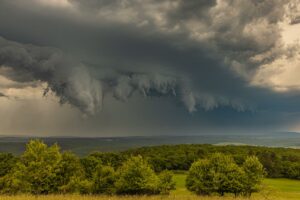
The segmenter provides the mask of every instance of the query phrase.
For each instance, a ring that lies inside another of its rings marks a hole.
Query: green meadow
[[[257,199],[255,198],[262,199],[271,199],[269,200],[278,199],[295,199],[299,200],[300,198],[300,181],[298,180],[284,179],[278,178],[267,178],[265,179],[264,179],[262,187],[263,187],[262,191],[259,193],[254,194],[252,198]],[[171,195],[180,196],[195,196],[195,195],[188,191],[185,187],[185,182],[186,174],[182,173],[178,174],[174,174],[174,180],[176,183],[176,190],[172,191]]]

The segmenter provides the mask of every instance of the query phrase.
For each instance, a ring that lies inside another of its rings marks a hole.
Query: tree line
[[[188,170],[194,161],[201,159],[205,159],[215,153],[222,153],[226,155],[229,155],[233,158],[237,165],[241,166],[248,156],[256,156],[263,165],[265,169],[267,178],[287,178],[300,180],[300,149],[282,148],[274,148],[258,146],[237,146],[233,145],[221,146],[206,144],[183,144],[181,145],[168,145],[148,147],[137,148],[114,154],[115,157],[125,157],[129,155],[141,155],[148,159],[149,164],[151,164],[156,172],[159,172],[163,170]],[[101,153],[94,153],[95,156],[106,157]]]
[[[101,160],[94,157],[88,157],[80,160],[77,156],[70,152],[65,152],[61,153],[59,146],[55,144],[49,147],[44,143],[38,140],[32,140],[26,146],[25,152],[18,158],[14,157],[10,154],[1,154],[0,171],[0,193],[5,194],[9,194],[28,193],[37,195],[42,194],[63,194],[68,193],[91,194],[168,194],[170,190],[174,189],[175,185],[172,179],[172,174],[168,171],[164,171],[160,173],[155,173],[151,166],[140,156],[132,156],[122,163],[117,169],[108,164],[102,163]]]
[[[209,194],[216,193],[222,195],[226,193],[232,193],[236,195],[249,195],[253,192],[258,191],[260,182],[263,176],[276,177],[299,178],[299,166],[300,157],[299,150],[279,148],[274,148],[243,146],[186,145],[171,145],[137,148],[122,152],[112,152],[108,153],[96,152],[81,158],[70,152],[61,152],[59,146],[55,144],[49,147],[40,140],[32,140],[27,145],[24,153],[17,157],[8,153],[0,153],[0,192],[13,194],[18,193],[46,194],[59,193],[104,194],[167,194],[175,187],[170,170],[189,170],[186,185],[188,189],[197,194]]]

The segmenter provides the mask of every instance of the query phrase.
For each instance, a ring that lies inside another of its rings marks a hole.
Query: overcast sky
[[[300,131],[300,0],[114,0],[0,0],[0,135],[24,135],[47,136],[54,135],[77,136],[177,135],[224,134],[236,133],[247,134],[271,131]]]

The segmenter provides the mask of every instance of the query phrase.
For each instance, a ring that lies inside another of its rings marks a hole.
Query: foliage
[[[20,191],[30,192],[34,194],[43,194],[52,193],[57,191],[56,173],[59,167],[62,157],[59,151],[59,147],[56,145],[49,147],[45,144],[37,140],[32,140],[26,145],[26,149],[20,160],[16,165],[11,175],[9,175],[10,179],[6,180],[12,185],[7,185],[7,189],[13,188]]]
[[[172,190],[176,189],[174,180],[173,179],[173,173],[172,173],[169,171],[164,171],[160,173],[158,177],[159,177],[159,181],[158,190],[159,190],[161,194],[169,194],[171,190]]]
[[[90,181],[86,179],[82,179],[81,177],[72,176],[68,184],[62,186],[61,189],[64,193],[87,194],[91,194],[92,192],[93,183]]]
[[[187,177],[186,182],[187,189],[200,195],[209,195],[215,193],[217,193],[222,196],[226,193],[232,193],[236,196],[240,194],[246,195],[250,195],[254,191],[258,189],[257,187],[261,181],[264,173],[263,168],[256,157],[251,157],[247,158],[243,165],[243,167],[239,167],[232,158],[233,157],[217,153],[212,155],[209,159],[202,159],[193,163],[190,169]]]
[[[95,172],[93,176],[93,193],[96,194],[114,194],[116,191],[114,185],[117,179],[116,174],[113,168],[109,166],[98,165],[95,170]]]
[[[243,189],[244,195],[249,196],[250,196],[252,192],[255,192],[259,190],[259,187],[261,183],[265,173],[263,166],[259,161],[257,157],[253,156],[251,156],[246,159],[242,166],[242,169],[245,171],[244,176],[242,180],[243,182]]]
[[[46,194],[71,191],[67,188],[71,185],[74,186],[75,183],[82,184],[82,183],[76,180],[84,180],[84,171],[77,157],[73,154],[68,152],[61,154],[58,145],[55,144],[49,147],[39,140],[32,140],[27,145],[25,151],[9,174],[3,177],[0,182],[1,190],[2,193],[23,193],[42,194]]]
[[[62,155],[62,159],[59,165],[59,169],[57,170],[56,179],[55,181],[57,182],[59,189],[58,187],[59,192],[64,193],[84,193],[81,188],[85,188],[86,183],[85,178],[85,174],[84,169],[80,162],[79,158],[77,156],[70,152],[64,152]]]
[[[168,172],[161,173],[158,177],[145,160],[140,156],[130,158],[119,167],[121,162],[125,157],[121,158],[119,154],[108,154],[96,153],[80,160],[77,156],[70,152],[61,153],[59,147],[55,144],[49,147],[41,141],[37,140],[32,140],[27,144],[25,152],[21,156],[19,160],[11,165],[12,166],[1,163],[3,175],[0,179],[0,192],[12,194],[21,193],[29,193],[37,195],[42,194],[72,193],[85,194],[112,194],[116,193],[123,194],[148,194],[167,193],[175,187],[172,181],[172,175]],[[3,160],[8,161],[12,160],[10,155],[3,155]],[[114,167],[106,166],[113,163]],[[117,169],[116,173],[114,166]]]
[[[159,179],[155,173],[149,166],[147,162],[140,156],[135,156],[137,157],[132,157],[122,165],[118,172],[118,176],[119,178],[116,183],[116,190],[118,194],[154,194],[159,193],[158,187],[159,181]]]
[[[210,157],[211,154],[218,153],[222,153],[227,155],[231,155],[235,162],[236,162],[240,167],[248,156],[256,156],[263,165],[267,173],[267,177],[276,178],[287,178],[300,179],[300,149],[275,148],[256,146],[236,146],[234,145],[220,146],[205,144],[183,144],[181,145],[166,145],[150,147],[143,147],[129,150],[119,153],[125,156],[136,155],[140,155],[147,159],[149,163],[156,172],[159,172],[165,170],[188,170],[193,162],[197,160]]]
[[[123,155],[123,154],[118,153],[106,152],[107,153],[99,152],[95,152],[91,154],[90,153],[89,157],[92,157],[99,161],[102,165],[110,166],[114,168],[115,169],[119,168],[121,165],[122,167],[122,163],[128,159],[128,157]]]
[[[83,195],[85,196],[75,194],[53,195],[44,195],[40,196],[32,195],[23,195],[25,194],[17,195],[8,195],[10,196],[1,195],[0,198],[2,200],[69,200],[67,199],[76,200],[139,200],[197,200],[251,200],[285,200],[292,199],[296,200],[300,199],[300,195],[299,191],[300,185],[300,181],[288,179],[264,179],[263,185],[265,183],[267,191],[263,191],[254,195],[250,198],[238,197],[234,197],[231,195],[227,195],[223,197],[213,196],[201,196],[200,198],[186,190],[184,183],[186,178],[186,174],[182,174],[183,172],[180,174],[174,173],[174,179],[176,182],[176,190],[172,192],[170,196],[156,196],[158,195],[151,196],[147,195],[139,196],[121,196],[115,195],[111,196],[101,195]],[[271,187],[273,189],[267,189]]]
[[[17,158],[15,157],[10,153],[0,153],[0,177],[2,177],[9,173],[12,169],[17,161]]]
[[[253,192],[258,191],[263,175],[270,177],[284,177],[296,179],[300,179],[300,151],[294,149],[239,146],[190,145],[167,145],[155,147],[144,147],[121,152],[108,153],[98,152],[93,153],[88,156],[81,158],[70,152],[61,153],[57,144],[49,146],[38,140],[32,140],[27,145],[25,151],[19,158],[7,153],[0,153],[0,193],[14,194],[18,193],[45,194],[71,193],[86,194],[160,194],[167,194],[174,188],[173,175],[167,170],[185,170],[190,169],[186,184],[189,189],[198,194],[208,194],[217,193],[221,195],[227,193],[240,194],[248,196]]]
[[[212,183],[212,176],[210,172],[210,164],[209,160],[206,159],[202,159],[192,164],[192,165],[189,171],[186,181],[186,185],[187,189],[196,193],[196,194],[207,195],[212,193],[215,189],[213,184]]]
[[[100,160],[93,156],[88,156],[86,157],[81,159],[80,161],[84,169],[86,175],[88,179],[92,179],[93,177],[94,169],[100,164],[102,164],[101,160]]]

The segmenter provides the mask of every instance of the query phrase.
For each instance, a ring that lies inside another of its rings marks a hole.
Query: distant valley
[[[273,133],[246,135],[213,135],[185,136],[150,136],[128,137],[107,137],[103,138],[99,137],[43,137],[39,138],[48,144],[58,143],[61,146],[62,150],[69,150],[81,156],[86,155],[94,151],[101,151],[105,152],[112,151],[120,151],[138,147],[147,146],[167,145],[178,144],[204,144],[227,145],[246,145],[278,147],[300,148],[300,133],[290,132],[279,132],[277,133]],[[0,152],[9,152],[18,155],[24,151],[26,143],[31,139],[37,138],[38,137],[14,137],[0,136]]]

